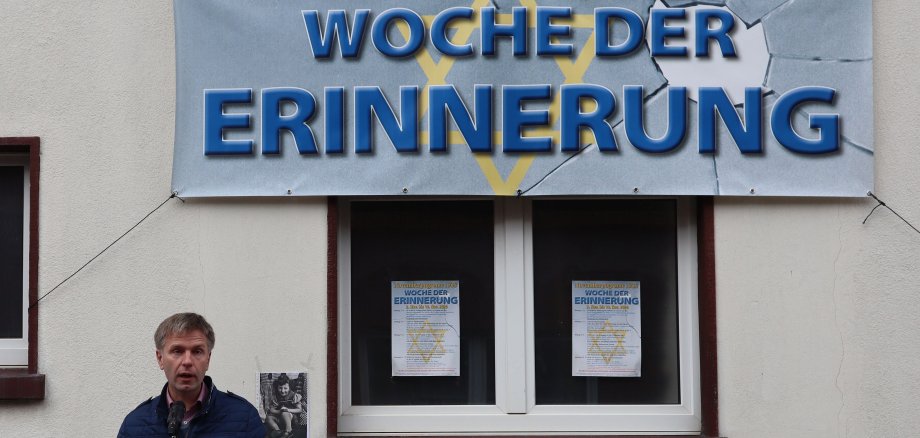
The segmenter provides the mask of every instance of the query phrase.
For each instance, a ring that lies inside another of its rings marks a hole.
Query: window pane
[[[352,403],[356,405],[495,404],[494,363],[494,302],[493,211],[492,202],[356,202],[351,204],[351,325]],[[460,376],[414,377],[391,377],[391,281],[460,280]]]
[[[0,166],[0,280],[0,338],[23,338],[23,315],[22,311],[23,301],[23,244],[24,168],[17,166]]]
[[[676,202],[671,200],[630,200],[626,201],[537,201],[533,203],[533,224],[535,363],[536,403],[542,404],[680,404],[677,294]],[[572,281],[639,281],[641,286],[641,377],[572,377]]]

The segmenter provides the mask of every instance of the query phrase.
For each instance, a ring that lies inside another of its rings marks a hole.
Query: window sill
[[[712,438],[706,435],[699,434],[663,435],[576,435],[568,435],[563,434],[559,435],[548,435],[551,436],[573,438]],[[431,435],[443,438],[535,438],[539,435]],[[359,435],[341,434],[336,436],[344,438],[352,436],[359,436],[363,438],[387,438],[393,435]],[[541,434],[540,437],[545,437],[545,434]]]
[[[33,401],[45,400],[45,374],[31,374],[23,369],[9,369],[7,370],[0,370],[0,400]]]

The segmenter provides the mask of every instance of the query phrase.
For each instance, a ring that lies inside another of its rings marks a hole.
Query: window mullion
[[[527,392],[526,409],[530,413],[536,405],[535,358],[535,345],[534,328],[535,324],[534,307],[534,276],[533,269],[534,265],[532,207],[532,202],[528,201],[523,205],[522,214],[524,237],[524,255],[523,259],[524,269],[524,306],[526,323],[525,328],[526,364],[526,378]]]
[[[525,290],[525,266],[523,205],[524,201],[520,199],[506,199],[496,201],[496,301],[495,305],[496,347],[496,402],[505,413],[525,413],[527,406],[527,377],[525,372],[527,360]]]

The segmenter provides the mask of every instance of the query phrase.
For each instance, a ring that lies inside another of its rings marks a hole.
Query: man
[[[234,394],[221,392],[214,385],[210,377],[206,376],[215,339],[212,327],[202,316],[194,313],[179,313],[166,318],[158,327],[154,336],[157,362],[167,378],[167,382],[159,396],[151,398],[134,409],[124,420],[118,434],[118,438],[169,436],[188,438],[222,437],[263,438],[265,434],[264,427],[256,410],[248,401]],[[183,402],[186,409],[181,419],[175,418],[180,411],[178,402]],[[173,436],[168,425],[171,412],[174,418],[173,427],[176,432]]]

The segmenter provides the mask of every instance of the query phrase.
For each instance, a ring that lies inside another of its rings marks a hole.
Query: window
[[[0,137],[0,280],[0,328],[0,400],[42,400],[45,393],[45,376],[37,373],[37,333],[38,307],[28,305],[37,301],[38,233],[39,137]]]
[[[351,351],[352,373],[351,404],[355,406],[396,405],[495,405],[494,339],[493,246],[493,210],[490,201],[456,203],[452,202],[370,202],[352,204],[352,234],[351,318]],[[391,377],[391,347],[390,282],[402,280],[435,280],[440,279],[457,280],[462,286],[463,307],[477,310],[460,313],[460,371],[458,377]]]
[[[29,169],[27,156],[0,156],[0,278],[4,279],[0,284],[0,330],[0,366],[28,366],[28,311],[29,198]]]
[[[335,422],[339,434],[472,433],[700,433],[701,421],[695,215],[692,201],[681,199],[564,200],[511,198],[491,200],[353,200],[339,203],[337,320],[338,326],[338,403]],[[574,375],[572,298],[578,282],[632,281],[641,292],[641,341],[635,353],[641,360],[635,374],[615,377]],[[398,282],[437,282],[458,282],[459,291],[456,375],[410,376],[394,373],[392,297]]]

